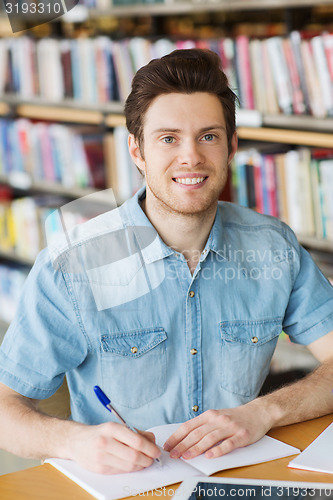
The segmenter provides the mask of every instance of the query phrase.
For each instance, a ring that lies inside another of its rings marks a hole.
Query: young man
[[[125,109],[129,133],[129,150],[134,161],[146,177],[146,187],[119,208],[81,225],[69,234],[70,246],[62,241],[41,253],[26,283],[16,317],[9,330],[0,352],[0,423],[1,429],[0,446],[22,456],[69,458],[94,471],[112,473],[137,470],[149,466],[160,453],[150,433],[136,434],[112,419],[94,397],[93,385],[100,384],[124,419],[139,429],[165,423],[184,422],[164,446],[175,457],[191,458],[203,452],[211,458],[259,440],[271,427],[313,418],[333,411],[333,289],[298,243],[292,231],[278,220],[229,203],[217,202],[226,180],[228,166],[236,151],[235,98],[213,52],[198,50],[181,50],[152,62],[137,72]],[[263,397],[257,397],[268,372],[270,361],[282,327],[296,343],[305,344],[321,363],[320,367],[305,379]],[[60,387],[65,373],[71,396],[72,421],[60,420],[38,412],[34,400],[48,397]]]

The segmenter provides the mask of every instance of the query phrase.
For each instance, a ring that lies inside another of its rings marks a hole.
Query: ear
[[[231,142],[231,147],[232,149],[228,157],[228,164],[230,164],[230,163],[234,157],[238,147],[238,139],[237,134],[238,133],[234,132]]]
[[[128,141],[128,146],[130,155],[135,165],[143,172],[145,172],[145,162],[141,154],[140,148],[137,141],[134,136],[133,134],[129,134]]]

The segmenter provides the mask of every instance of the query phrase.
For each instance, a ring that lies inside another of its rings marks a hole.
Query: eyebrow
[[[163,127],[158,129],[153,130],[152,134],[163,133],[179,133],[183,130],[180,129]],[[226,130],[226,127],[216,124],[217,125],[214,124],[203,128],[198,131],[199,133],[203,133],[209,131],[218,129],[221,130]]]

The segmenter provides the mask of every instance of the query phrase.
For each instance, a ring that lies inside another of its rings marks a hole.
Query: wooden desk
[[[90,500],[94,498],[50,465],[46,464],[37,467],[5,475],[0,476],[0,500]],[[247,478],[305,481],[333,483],[333,475],[290,469],[286,466],[292,458],[288,457],[252,466],[233,469],[215,474],[215,476]],[[271,430],[268,434],[273,437],[304,450],[333,420],[333,414],[313,420]],[[145,498],[162,497],[160,489],[157,496],[153,492],[145,494]],[[176,485],[164,488],[166,499],[171,497],[167,493],[169,489],[176,490]]]

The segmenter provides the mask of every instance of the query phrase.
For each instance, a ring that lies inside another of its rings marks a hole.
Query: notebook
[[[300,450],[268,436],[264,436],[259,441],[246,447],[237,449],[224,456],[213,459],[207,459],[204,455],[188,460],[170,458],[168,453],[162,450],[162,466],[155,463],[149,467],[137,472],[112,475],[102,475],[87,471],[72,461],[61,459],[49,459],[45,461],[51,464],[99,500],[113,500],[145,492],[154,489],[180,482],[189,477],[200,475],[209,475],[221,470],[264,462],[299,453]],[[162,447],[169,436],[174,433],[180,424],[168,424],[147,429],[155,434],[157,444]]]

